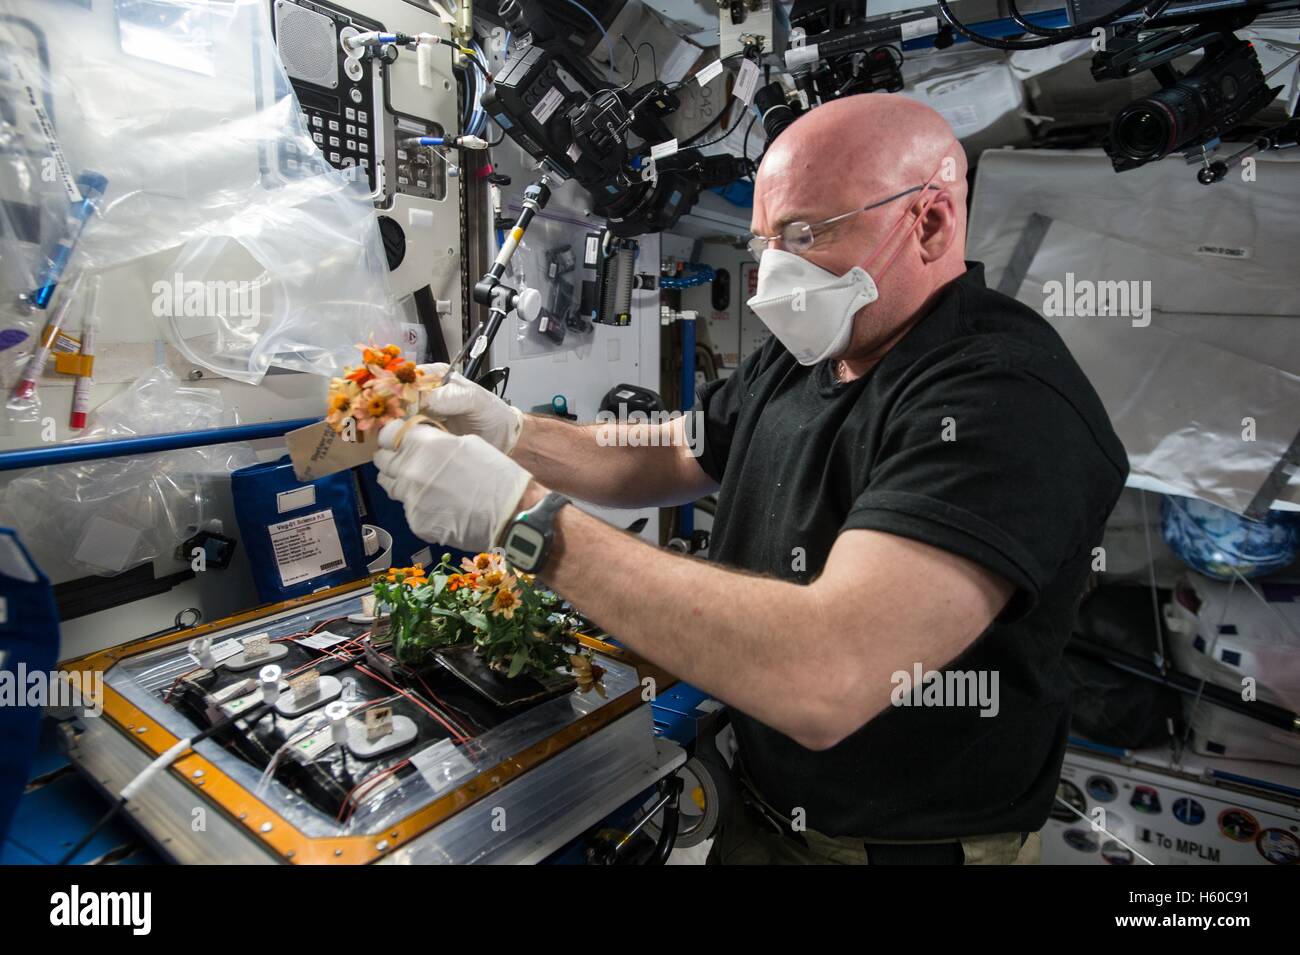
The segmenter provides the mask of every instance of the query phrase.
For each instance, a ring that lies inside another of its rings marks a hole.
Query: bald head
[[[880,299],[859,312],[848,357],[889,347],[905,325],[920,314],[941,288],[964,272],[966,205],[966,157],[947,122],[929,106],[901,95],[872,93],[845,97],[813,108],[792,123],[768,149],[756,177],[751,230],[757,235],[776,235],[791,222],[815,223],[858,210],[908,190],[917,190],[814,232],[814,246],[802,256],[837,276],[857,266],[868,266],[880,291]],[[933,200],[922,216],[922,201],[928,194]],[[936,190],[917,189],[931,179]],[[876,272],[892,258],[887,275]]]
[[[763,159],[760,178],[772,180],[795,179],[810,201],[820,196],[854,202],[874,194],[887,195],[926,181],[946,156],[952,159],[951,177],[965,185],[965,152],[959,147],[948,123],[930,106],[902,95],[874,93],[845,97],[817,107],[803,114],[776,140]]]

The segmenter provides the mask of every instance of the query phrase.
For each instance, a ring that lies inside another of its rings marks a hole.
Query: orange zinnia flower
[[[486,571],[500,565],[500,560],[496,554],[484,552],[479,554],[471,560],[469,557],[462,560],[462,567],[467,571],[473,572],[475,571],[479,572]]]
[[[499,589],[493,598],[491,611],[494,616],[503,616],[507,619],[512,619],[516,608],[520,606],[521,602],[519,597],[513,590],[505,589]]]

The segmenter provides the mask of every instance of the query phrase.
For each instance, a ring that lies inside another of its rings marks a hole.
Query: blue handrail
[[[242,425],[188,432],[171,433],[19,449],[0,452],[0,471],[5,471],[131,455],[139,455],[240,441],[280,437],[286,433],[318,422],[319,418],[301,418],[292,420]]]

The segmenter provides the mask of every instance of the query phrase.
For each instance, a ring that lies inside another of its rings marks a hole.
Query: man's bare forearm
[[[545,415],[529,415],[511,456],[545,485],[573,497],[599,505],[629,508],[652,506],[670,506],[692,501],[717,489],[716,485],[701,468],[686,444],[682,417],[662,424],[613,424],[579,425]]]
[[[833,746],[889,706],[897,672],[910,673],[916,663],[933,670],[953,660],[985,630],[1011,597],[1013,585],[971,562],[920,542],[873,531],[851,530],[839,535],[820,577],[806,585],[753,575],[659,550],[570,506],[557,514],[554,550],[541,571],[544,581],[638,654],[814,750]],[[520,507],[531,507],[547,490],[534,480],[521,498]],[[931,580],[935,595],[918,601],[915,581]]]

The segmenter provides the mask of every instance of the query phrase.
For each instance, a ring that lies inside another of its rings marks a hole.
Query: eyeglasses
[[[791,222],[784,226],[779,234],[771,236],[754,234],[747,244],[750,251],[756,260],[760,260],[764,251],[770,247],[771,243],[778,241],[790,252],[800,255],[804,254],[813,248],[818,232],[833,224],[887,204],[905,196],[928,189],[941,190],[940,186],[933,185],[928,183],[910,188],[856,210],[812,223],[800,221]]]

